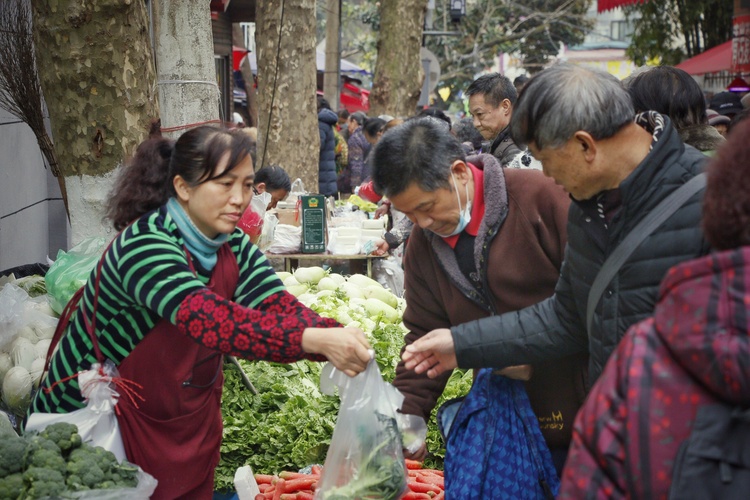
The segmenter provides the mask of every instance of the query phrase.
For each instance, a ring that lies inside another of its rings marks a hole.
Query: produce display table
[[[265,253],[268,259],[284,259],[284,270],[290,272],[300,266],[300,261],[321,260],[344,260],[349,262],[350,270],[351,274],[364,274],[372,279],[372,264],[373,260],[385,258],[386,256],[382,256],[358,254],[341,254],[319,253],[313,254],[305,253],[281,254]]]

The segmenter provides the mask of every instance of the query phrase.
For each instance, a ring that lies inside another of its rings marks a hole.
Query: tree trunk
[[[76,243],[88,236],[102,235],[112,231],[101,222],[105,200],[111,187],[113,172],[148,134],[150,121],[159,115],[155,92],[155,75],[148,34],[148,23],[144,4],[140,1],[102,0],[83,2],[76,0],[59,0],[55,2],[33,0],[33,13],[36,54],[41,85],[49,111],[52,133],[61,172],[65,177],[70,213],[72,243]]]
[[[394,116],[410,116],[415,113],[424,75],[420,58],[420,48],[427,0],[383,0],[380,9],[381,18],[377,46],[378,54],[370,99],[370,108],[369,115],[374,116],[385,113]]]
[[[158,94],[161,111],[161,125],[165,135],[176,138],[187,130],[203,123],[220,124],[219,115],[220,90],[217,83],[209,3],[204,0],[156,0],[154,4],[154,14],[155,48],[158,84]]]
[[[278,164],[286,170],[292,179],[301,178],[307,191],[313,193],[318,191],[319,134],[317,125],[316,90],[315,5],[315,0],[270,0],[257,3],[257,23],[256,40],[257,54],[259,126],[256,170],[270,164]]]

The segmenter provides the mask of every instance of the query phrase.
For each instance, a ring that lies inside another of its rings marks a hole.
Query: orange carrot
[[[283,471],[278,474],[279,478],[288,479],[310,478],[310,474],[306,474],[295,472],[287,471]]]
[[[254,500],[265,500],[265,496],[262,494],[257,494],[254,498]]]
[[[281,500],[281,496],[284,491],[285,487],[286,480],[284,478],[280,478],[276,484],[276,486],[274,494],[272,498],[272,500]]]
[[[267,490],[272,487],[272,485],[268,483],[259,483],[258,486],[259,491],[262,493],[263,493]]]
[[[419,493],[411,491],[410,491],[405,494],[405,495],[401,497],[401,500],[430,500],[431,498],[428,494],[424,493]]]
[[[271,484],[275,476],[266,474],[259,474],[255,473],[254,476],[256,483],[261,484]]]
[[[316,464],[311,467],[311,474],[314,475],[320,475],[322,472],[322,466]]]
[[[300,490],[304,490],[311,489],[313,484],[317,483],[317,478],[308,476],[303,478],[289,479],[291,480],[286,481],[285,488],[284,492],[295,492]]]
[[[425,483],[439,486],[442,489],[444,489],[444,478],[442,477],[430,474],[418,474],[416,478],[417,482]]]
[[[405,459],[405,462],[407,469],[422,469],[422,463],[415,460],[407,459]]]
[[[423,483],[419,482],[408,482],[408,488],[414,492],[425,493],[431,492],[435,493],[439,493],[442,489],[437,486],[432,484]]]
[[[442,491],[434,497],[433,496],[433,500],[444,500],[445,496],[445,491]]]
[[[299,491],[301,492],[297,492],[296,499],[299,500],[314,500],[314,495],[311,493],[305,492]]]

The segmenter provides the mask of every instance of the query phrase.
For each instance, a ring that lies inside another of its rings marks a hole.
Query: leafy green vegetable
[[[243,386],[238,369],[232,365],[226,365],[222,409],[224,420],[224,435],[221,450],[221,460],[216,470],[215,484],[216,490],[223,491],[232,488],[235,470],[244,465],[250,465],[255,473],[277,473],[283,470],[298,469],[313,463],[323,463],[333,431],[339,406],[338,398],[323,395],[319,390],[319,380],[322,364],[304,361],[289,365],[238,360],[258,392],[255,396]]]
[[[371,435],[370,442],[363,443],[362,449],[368,450],[368,455],[363,458],[351,480],[345,485],[321,492],[321,500],[330,500],[371,499],[394,500],[399,498],[406,486],[406,470],[404,462],[381,452],[383,448],[400,439],[395,419],[377,414],[378,419],[383,425],[383,434],[376,437],[380,440],[376,443]]]
[[[443,393],[439,399],[431,415],[428,425],[427,438],[426,437],[427,448],[430,452],[424,461],[424,467],[434,469],[442,469],[445,455],[445,444],[438,428],[436,421],[436,414],[441,405],[446,401],[455,398],[467,395],[473,382],[473,371],[469,370],[455,369],[450,378]]]
[[[260,394],[254,395],[243,386],[237,367],[228,363],[225,367],[225,380],[222,403],[224,431],[220,462],[216,470],[215,489],[221,491],[233,490],[233,479],[237,468],[249,464],[256,473],[274,474],[285,470],[300,469],[314,463],[323,463],[331,440],[339,408],[339,399],[322,395],[319,390],[319,376],[323,364],[303,361],[290,365],[261,362],[247,362],[240,359],[240,364]],[[333,318],[344,324],[358,326],[364,330],[376,353],[376,359],[384,380],[390,383],[394,378],[406,331],[401,320],[403,305],[399,306],[397,321],[389,321],[384,315],[372,316],[366,312],[363,299],[352,298],[340,287],[332,293],[317,295],[309,306],[323,316]],[[428,459],[431,468],[441,469],[445,451],[433,414],[428,426],[428,450],[436,450]],[[468,393],[472,379],[471,374],[465,376],[463,371],[456,371],[450,379],[444,395],[440,401]],[[313,284],[306,293],[317,294],[319,289]]]

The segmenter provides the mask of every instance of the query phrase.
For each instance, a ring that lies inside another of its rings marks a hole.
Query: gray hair
[[[369,158],[371,175],[376,192],[388,196],[398,195],[415,183],[423,190],[429,192],[450,186],[449,180],[452,164],[457,160],[466,161],[465,154],[461,145],[448,129],[442,121],[430,117],[411,119],[385,133],[370,153]]]
[[[633,120],[635,115],[634,108],[629,96],[618,79],[604,71],[563,63],[547,68],[530,79],[515,106],[510,124],[511,135],[516,144],[526,144],[533,142],[538,149],[555,148],[563,145],[578,131],[588,132],[596,140],[612,137],[625,125]]]

